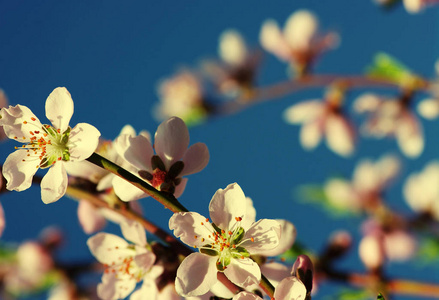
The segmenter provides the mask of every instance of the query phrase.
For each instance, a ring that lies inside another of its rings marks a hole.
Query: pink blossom
[[[188,148],[189,144],[189,132],[184,122],[180,118],[175,117],[163,122],[158,128],[155,135],[155,142],[153,147],[150,140],[147,136],[141,134],[137,136],[123,135],[118,138],[116,142],[116,148],[119,155],[129,162],[136,171],[138,175],[158,190],[171,193],[178,197],[183,193],[187,180],[184,176],[199,172],[206,166],[209,160],[209,153],[206,145],[202,143],[197,143]],[[113,186],[116,194],[124,201],[130,201],[149,196],[147,194],[124,180],[117,177],[113,181]]]

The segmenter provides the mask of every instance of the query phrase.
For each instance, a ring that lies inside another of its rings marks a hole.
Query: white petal
[[[291,267],[287,267],[287,266],[281,263],[275,262],[269,262],[262,265],[261,266],[261,271],[273,285],[275,287],[285,278],[290,276],[291,272]]]
[[[306,288],[302,282],[295,277],[290,277],[283,279],[276,288],[274,294],[274,298],[277,300],[305,300],[306,295],[307,293]]]
[[[427,2],[420,0],[403,0],[403,2],[404,6],[407,11],[408,12],[413,14],[416,13],[420,12],[424,7]]]
[[[144,192],[130,183],[120,177],[114,176],[112,183],[113,185],[114,191],[116,194],[121,200],[127,202],[136,200],[150,196]]]
[[[431,120],[436,119],[439,115],[439,100],[437,99],[424,99],[423,101],[418,104],[417,109],[418,113],[425,118]]]
[[[113,234],[103,233],[101,232],[91,237],[87,240],[87,244],[91,252],[96,258],[101,263],[109,265],[122,263],[123,259],[136,253],[131,249],[127,249],[128,243],[122,238]]]
[[[30,132],[35,130],[42,129],[42,125],[38,118],[34,115],[30,109],[25,106],[19,105],[14,106],[9,106],[9,108],[2,108],[0,112],[0,126],[2,126],[5,133],[10,139],[14,139],[19,142],[27,143],[32,136]]]
[[[175,187],[174,196],[175,198],[179,198],[181,196],[185,189],[188,179],[186,178],[182,178],[181,182]]]
[[[243,247],[252,254],[256,254],[263,253],[267,250],[271,250],[275,248],[279,245],[279,241],[281,233],[281,226],[277,221],[273,220],[266,219],[262,219],[252,225],[245,233],[244,238],[245,241],[239,245]],[[255,239],[251,242],[250,238]]]
[[[116,277],[114,273],[104,273],[102,277],[102,283],[98,284],[97,291],[98,296],[102,299],[109,300],[123,299],[131,293],[134,289],[136,285],[136,279],[130,280],[120,280]]]
[[[307,50],[310,48],[313,37],[316,36],[318,28],[318,21],[316,17],[310,12],[306,10],[298,10],[291,15],[288,19],[285,25],[284,30],[284,34],[285,38],[289,45],[295,49],[300,50]]]
[[[102,214],[100,213],[98,209],[88,202],[84,200],[79,201],[77,213],[80,224],[86,234],[90,234],[97,231],[101,230],[105,225],[106,221]]]
[[[264,49],[274,54],[284,61],[289,61],[291,58],[291,50],[289,46],[286,42],[282,34],[276,21],[272,20],[268,20],[263,23],[260,34],[259,39],[261,44]]]
[[[377,95],[371,93],[367,93],[360,96],[355,100],[354,105],[354,109],[357,113],[372,112],[377,110],[380,105],[382,101]]]
[[[45,107],[46,111],[46,116],[51,122],[56,129],[60,129],[61,133],[62,133],[68,128],[70,120],[73,114],[74,108],[73,101],[70,94],[66,88],[62,87],[58,87],[48,96]]]
[[[199,172],[205,168],[209,161],[209,152],[207,146],[203,143],[196,143],[187,149],[182,159],[183,163],[184,163],[184,167],[180,175],[183,176],[193,174]]]
[[[170,218],[169,223],[169,228],[174,231],[174,235],[179,238],[186,244],[192,247],[200,247],[206,244],[214,241],[207,236],[212,235],[215,231],[211,224],[207,221],[205,217],[195,212],[179,212],[181,213],[176,213]]]
[[[189,144],[189,133],[186,125],[179,117],[173,117],[160,124],[156,132],[155,136],[155,140],[154,147],[156,151],[157,155],[161,157],[165,165],[167,170],[168,170],[173,163],[181,159],[185,152]]]
[[[157,299],[159,292],[156,284],[154,280],[148,279],[144,279],[141,288],[137,290],[131,295],[129,299],[132,300],[138,300],[153,299]]]
[[[234,183],[227,186],[226,189],[220,189],[215,193],[210,202],[209,206],[209,210],[212,221],[214,223],[220,228],[226,230],[233,227],[236,222],[235,217],[245,218],[246,210],[246,201],[245,196],[242,190],[238,184]]]
[[[380,188],[381,185],[380,176],[374,162],[368,159],[363,159],[356,167],[353,176],[353,184],[356,189],[362,192],[367,192],[374,191]]]
[[[336,153],[342,156],[349,156],[353,153],[354,147],[354,134],[353,127],[341,116],[336,116],[332,115],[327,117],[325,127],[326,131],[326,135],[328,147]]]
[[[127,219],[126,222],[123,222],[120,224],[122,233],[123,235],[127,240],[132,242],[137,245],[143,246],[147,245],[146,234],[145,230],[140,223],[132,220]]]
[[[252,259],[248,258],[238,259],[232,259],[231,262],[224,271],[224,273],[229,280],[235,284],[241,287],[246,287],[251,285],[255,282],[259,282],[261,278],[261,272],[259,267],[257,263],[255,263]]]
[[[145,170],[152,173],[151,163],[151,159],[154,154],[152,146],[150,142],[146,137],[142,135],[136,136],[125,135],[121,135],[116,139],[115,146],[117,153],[136,168],[139,170]]]
[[[359,253],[359,256],[363,263],[367,268],[372,269],[376,268],[382,265],[384,261],[384,252],[382,244],[379,239],[380,238],[373,235],[367,235],[360,241],[358,249]]]
[[[386,234],[383,241],[383,245],[386,253],[386,257],[390,260],[395,261],[406,261],[413,257],[416,251],[417,244],[415,239],[409,234],[401,230],[397,230],[388,234]]]
[[[9,190],[22,191],[30,187],[32,183],[32,179],[38,168],[40,160],[28,161],[26,160],[28,159],[26,150],[17,150],[9,155],[6,160],[3,167],[3,175],[7,181],[6,188]]]
[[[134,257],[134,261],[137,265],[138,266],[146,272],[149,271],[154,264],[156,257],[154,253],[150,251],[148,251],[143,247],[136,247],[136,251],[147,251],[147,252],[139,254],[138,254]],[[163,272],[163,268],[158,268],[160,269],[162,273]]]
[[[324,192],[329,202],[336,207],[345,210],[359,211],[362,204],[361,200],[356,192],[352,186],[348,181],[342,179],[334,178],[326,182],[324,186]]]
[[[246,197],[246,209],[245,218],[242,219],[241,223],[241,227],[245,230],[246,230],[251,227],[251,226],[256,220],[256,210],[253,205],[253,202],[250,197]]]
[[[217,281],[217,276],[216,259],[218,258],[198,253],[193,253],[186,257],[178,268],[175,283],[175,287],[178,294],[182,296],[195,296],[202,295],[208,292],[211,286],[213,286]]]
[[[300,131],[300,141],[302,146],[306,149],[313,149],[320,143],[322,136],[323,131],[322,130],[322,125],[320,121],[312,121],[314,122],[307,123],[303,125]]]
[[[81,161],[91,156],[96,149],[98,145],[99,141],[100,133],[95,127],[89,124],[85,123],[79,123],[71,130],[68,145],[69,146],[70,160],[72,162]]]
[[[43,178],[41,182],[41,193],[42,201],[46,204],[52,203],[56,201],[62,197],[65,193],[68,185],[67,174],[64,167],[64,163],[60,161],[54,164]]]
[[[240,65],[244,63],[246,59],[247,55],[247,51],[245,43],[241,35],[235,30],[227,30],[222,33],[219,39],[219,54],[222,59],[227,63],[231,65]]]
[[[321,100],[315,99],[317,100],[310,100],[299,103],[291,106],[284,111],[284,120],[289,123],[294,124],[298,124],[312,121],[319,117],[323,114],[325,107]]]
[[[276,256],[282,254],[291,248],[295,241],[297,236],[297,231],[294,225],[290,222],[286,220],[277,219],[276,221],[281,225],[281,232],[278,246],[270,250],[265,251],[258,253],[267,256]]]
[[[407,156],[411,158],[415,158],[419,156],[422,152],[424,148],[424,140],[422,126],[415,117],[411,114],[406,114],[403,120],[400,121],[396,130],[396,136],[398,144],[402,152]]]

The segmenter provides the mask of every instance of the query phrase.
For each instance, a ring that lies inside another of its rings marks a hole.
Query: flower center
[[[60,131],[49,125],[45,125],[30,123],[31,125],[35,125],[37,129],[32,131],[29,131],[30,137],[23,137],[26,143],[20,148],[16,147],[16,149],[22,149],[27,151],[29,159],[23,159],[23,161],[31,161],[37,159],[39,163],[36,168],[47,168],[61,160],[68,161],[70,160],[70,156],[68,144],[70,131],[70,126],[65,132],[61,133]],[[28,122],[24,120],[23,124],[28,124]],[[31,118],[33,122],[36,119]],[[19,137],[13,137],[17,140]]]
[[[105,269],[104,273],[114,273],[117,278],[122,279],[127,278],[137,280],[135,281],[140,282],[145,274],[144,268],[143,268],[136,263],[132,255],[123,256],[121,255],[114,261],[110,265],[104,264]],[[135,254],[135,249],[128,245],[128,249],[132,249]],[[117,251],[120,247],[116,246],[114,248]],[[108,250],[110,251],[114,249],[113,248],[109,248]]]
[[[163,171],[158,168],[156,168],[153,172],[153,177],[151,181],[152,186],[153,186],[157,189],[161,188],[160,187],[165,181],[167,173],[166,171]]]

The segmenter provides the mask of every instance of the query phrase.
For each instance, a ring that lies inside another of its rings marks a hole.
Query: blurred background
[[[340,35],[339,47],[320,58],[314,69],[315,73],[353,75],[363,74],[377,52],[383,51],[395,57],[416,73],[429,78],[435,78],[434,65],[438,55],[438,9],[433,7],[418,14],[409,14],[402,5],[385,11],[372,1],[332,1],[308,0],[265,2],[243,1],[128,1],[91,1],[0,1],[0,88],[4,90],[11,105],[26,104],[43,122],[45,99],[55,87],[63,86],[70,90],[76,109],[70,124],[86,122],[98,128],[104,138],[115,139],[124,125],[129,124],[139,131],[145,129],[154,133],[160,122],[152,113],[159,100],[157,92],[159,82],[183,69],[197,70],[205,59],[218,59],[218,38],[225,29],[235,29],[241,33],[249,47],[259,48],[259,34],[262,23],[269,18],[275,19],[282,26],[290,14],[299,9],[308,9],[318,16],[322,32],[335,31]],[[288,125],[282,118],[284,110],[292,104],[307,99],[322,98],[325,89],[309,89],[250,106],[237,113],[215,117],[190,128],[191,144],[202,141],[210,148],[210,162],[203,171],[190,177],[185,191],[180,200],[188,209],[207,215],[209,201],[216,190],[236,181],[246,194],[253,199],[258,218],[282,218],[292,221],[297,228],[300,243],[318,253],[335,230],[346,229],[353,235],[354,247],[346,258],[337,265],[342,269],[360,272],[366,271],[358,257],[357,244],[361,236],[359,227],[364,219],[350,216],[334,217],[319,206],[305,203],[296,190],[304,184],[323,184],[331,175],[350,178],[356,164],[362,158],[378,159],[382,154],[393,153],[402,159],[402,171],[386,193],[387,204],[406,215],[411,211],[403,199],[402,186],[408,174],[422,169],[426,163],[437,158],[439,150],[439,127],[437,122],[423,120],[426,145],[422,155],[415,159],[404,158],[394,140],[358,139],[355,154],[346,159],[330,151],[323,143],[313,151],[304,151],[299,142],[299,126]],[[17,243],[36,238],[44,227],[57,226],[65,235],[65,240],[56,257],[62,261],[81,261],[92,259],[86,244],[88,236],[81,229],[76,214],[77,202],[65,197],[54,204],[44,205],[40,198],[40,187],[34,186],[23,192],[2,193],[0,200],[6,214],[6,228],[1,238],[2,243]],[[385,273],[390,277],[439,282],[438,261],[427,266],[416,259],[408,263],[389,263]],[[265,52],[256,79],[256,85],[265,86],[289,79],[287,65]],[[152,198],[140,199],[146,217],[166,230],[171,214]],[[345,286],[326,282],[313,299],[324,299],[340,291]],[[3,163],[15,145],[13,141],[4,141],[0,146],[0,159]],[[356,89],[348,93],[348,104],[360,94],[369,89]],[[118,226],[109,225],[103,230],[120,234]],[[397,95],[396,89],[381,90],[388,95]],[[352,114],[355,123],[360,125],[360,119]],[[401,296],[392,299],[414,299]]]

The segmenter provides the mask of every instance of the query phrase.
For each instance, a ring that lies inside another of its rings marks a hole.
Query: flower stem
[[[259,284],[260,286],[269,297],[272,298],[274,297],[274,287],[269,281],[262,273],[261,275],[261,280]]]
[[[188,210],[181,204],[178,201],[172,194],[161,192],[156,189],[150,185],[145,181],[121,167],[98,154],[94,153],[86,160],[100,167],[105,169],[118,176],[126,180],[152,197],[169,209],[174,213],[179,212],[187,212]]]

